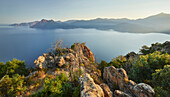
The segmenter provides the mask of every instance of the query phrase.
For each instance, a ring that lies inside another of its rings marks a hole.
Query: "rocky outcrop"
[[[66,74],[69,78],[70,80],[74,80],[74,76],[78,76],[81,75],[83,76],[79,78],[81,86],[81,97],[132,97],[154,97],[154,91],[152,87],[144,83],[141,83],[137,84],[133,81],[128,78],[126,71],[122,68],[116,68],[113,66],[106,67],[104,68],[103,77],[104,81],[101,80],[101,71],[97,69],[97,68],[93,54],[89,48],[83,44],[75,43],[70,50],[70,48],[65,48],[61,49],[58,51],[54,51],[55,54],[50,54],[50,53],[39,56],[37,60],[34,61],[36,68],[41,69],[46,68],[47,70],[47,74],[49,74],[55,76],[59,75],[62,73]],[[139,56],[140,55],[133,52],[132,52],[125,56],[127,60],[133,60]]]
[[[54,56],[53,54],[53,56],[49,54],[43,54],[43,56],[39,56],[39,58],[38,59],[34,61],[36,68],[41,68],[39,69],[46,68],[61,67],[65,64],[71,64],[71,65],[75,64],[73,65],[77,64],[77,65],[81,64],[88,65],[90,62],[91,59],[93,62],[95,61],[93,55],[93,54],[89,48],[83,44],[76,43],[75,45],[75,49],[65,48],[64,47],[62,53],[63,55],[58,56]]]
[[[42,68],[46,68],[47,66],[47,61],[46,61],[44,56],[39,56],[37,60],[34,61],[35,67],[42,69]]]
[[[99,85],[95,84],[93,79],[91,78],[89,74],[86,73],[83,77],[80,78],[81,90],[81,97],[104,97],[104,93],[102,89]]]
[[[41,69],[46,68],[47,70],[49,69],[53,69],[53,73],[50,74],[60,74],[61,67],[63,71],[61,72],[70,72],[70,73],[72,77],[76,75],[78,76],[80,71],[84,73],[88,73],[94,78],[96,79],[94,80],[99,82],[99,83],[101,82],[97,80],[100,79],[101,74],[100,70],[97,70],[96,64],[93,62],[95,61],[93,55],[93,54],[90,49],[86,46],[84,45],[86,44],[75,43],[73,48],[60,48],[58,51],[56,47],[55,50],[50,53],[43,54],[42,56],[38,56],[40,57],[34,62],[37,69]],[[57,72],[55,71],[56,69],[54,68],[59,68]]]
[[[106,67],[105,66],[104,71],[103,77],[104,79],[107,83],[109,87],[112,91],[117,90],[119,90],[126,93],[126,94],[138,97],[154,97],[154,91],[152,87],[144,83],[141,83],[137,84],[131,80],[129,80],[125,70],[122,68],[117,68],[117,69],[113,66],[108,66],[110,67]],[[121,93],[118,92],[114,92],[117,93],[113,95],[118,95],[123,93],[119,92]],[[124,96],[122,97],[126,97],[128,96]]]
[[[104,95],[106,97],[112,97],[112,91],[111,93],[110,89],[107,84],[103,83],[99,85],[101,86],[100,87],[103,89]]]
[[[133,87],[133,91],[136,95],[138,97],[153,97],[154,95],[154,91],[151,86],[148,85],[144,83],[140,83],[138,84]]]

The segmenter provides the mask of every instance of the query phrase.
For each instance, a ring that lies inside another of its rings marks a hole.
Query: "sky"
[[[133,19],[142,18],[153,15],[163,12],[166,13],[170,13],[170,0],[0,0],[0,24],[9,24],[14,23],[27,22],[39,20],[44,19],[52,19],[56,21],[60,20],[62,21],[75,19],[77,20],[84,19],[105,18],[126,18]]]

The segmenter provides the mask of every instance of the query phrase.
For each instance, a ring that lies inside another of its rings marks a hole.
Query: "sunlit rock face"
[[[102,89],[99,85],[95,84],[94,80],[91,78],[89,74],[85,74],[83,78],[82,76],[80,79],[81,89],[81,97],[105,97],[104,94],[103,90]]]
[[[154,97],[154,93],[155,94],[154,90],[150,85],[143,83],[136,84],[134,81],[128,79],[128,77],[125,70],[122,68],[116,68],[113,66],[109,66],[111,67],[106,67],[104,68],[104,72],[103,77],[106,82],[111,90],[114,91],[116,97],[117,97],[121,97],[120,96],[118,95],[123,95],[125,96],[121,96],[122,97],[127,97],[131,96],[134,97],[134,96],[139,97]],[[115,91],[115,90],[119,90],[120,91]]]
[[[100,87],[103,89],[104,95],[106,97],[112,97],[112,91],[111,93],[110,89],[107,84],[103,83],[99,85],[101,86]]]

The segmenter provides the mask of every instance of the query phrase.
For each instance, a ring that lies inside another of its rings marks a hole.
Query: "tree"
[[[143,54],[149,54],[150,52],[150,48],[148,46],[144,45],[144,47],[143,45],[141,50],[140,48],[140,52]]]
[[[7,61],[6,64],[3,64],[1,61],[0,66],[1,66],[0,71],[0,78],[1,78],[6,74],[10,76],[11,78],[13,74],[26,75],[30,74],[29,73],[29,69],[27,69],[24,61],[21,61],[14,58],[12,61]]]

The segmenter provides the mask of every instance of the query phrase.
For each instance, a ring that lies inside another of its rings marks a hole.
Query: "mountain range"
[[[117,19],[115,19],[99,18],[88,20],[73,20],[63,21],[65,22],[50,20],[42,19],[41,21],[37,21],[25,23],[16,24],[12,24],[9,26],[30,26],[31,28],[44,29],[66,29],[83,28],[92,28],[102,30],[113,30],[121,32],[138,33],[163,33],[170,34],[170,14],[165,13],[161,13],[159,14],[158,14],[141,19],[136,19],[134,20],[125,18]]]

